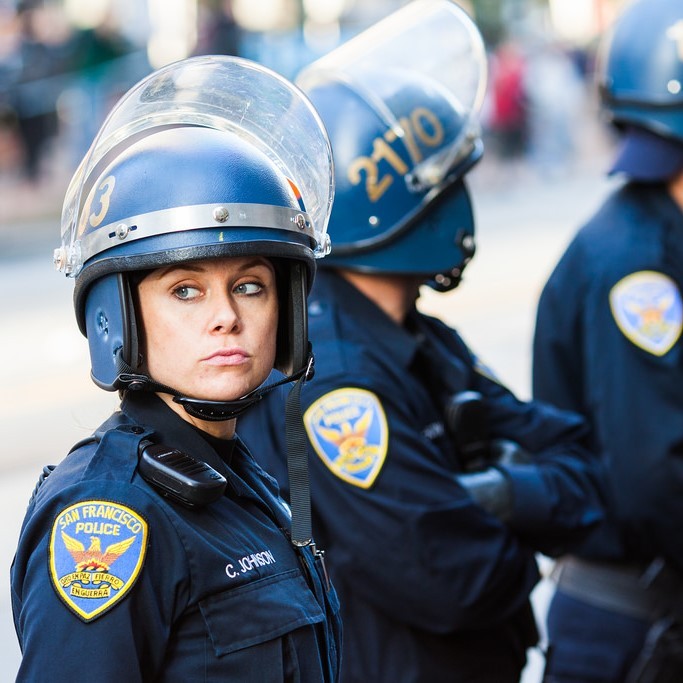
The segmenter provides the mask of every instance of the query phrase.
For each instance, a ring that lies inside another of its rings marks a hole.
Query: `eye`
[[[263,286],[259,283],[255,282],[247,282],[239,284],[235,287],[234,292],[237,294],[252,295],[259,294],[263,290]]]
[[[196,298],[201,294],[198,288],[192,287],[188,285],[181,285],[173,289],[173,295],[179,299],[184,301],[188,300],[192,300]]]

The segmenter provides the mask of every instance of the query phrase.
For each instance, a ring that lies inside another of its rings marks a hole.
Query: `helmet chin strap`
[[[136,373],[119,355],[119,367],[118,380],[119,388],[132,391],[151,391],[169,394],[173,397],[173,401],[183,406],[188,414],[198,419],[214,422],[232,420],[257,403],[268,393],[275,388],[282,385],[303,378],[305,382],[313,376],[313,354],[309,351],[306,365],[280,380],[268,385],[258,387],[241,398],[228,401],[216,401],[200,399],[184,396],[178,391],[166,385],[157,382],[147,375],[140,373]]]

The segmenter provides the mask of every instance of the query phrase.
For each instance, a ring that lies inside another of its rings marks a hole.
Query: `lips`
[[[247,352],[241,349],[225,349],[218,351],[203,359],[203,362],[209,365],[220,366],[234,366],[242,364],[248,360],[250,356]]]

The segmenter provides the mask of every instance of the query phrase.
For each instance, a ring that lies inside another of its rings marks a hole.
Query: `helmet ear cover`
[[[347,244],[346,253],[340,256],[334,247],[330,256],[318,265],[322,268],[343,268],[360,272],[422,275],[429,286],[439,292],[451,291],[460,283],[465,268],[475,253],[475,231],[473,210],[468,190],[464,180],[457,177],[435,194],[413,215],[406,219],[399,229],[387,238],[375,242],[372,246]]]
[[[94,382],[100,387],[108,391],[114,391],[123,387],[120,380],[121,373],[138,369],[140,356],[139,349],[139,333],[133,296],[127,273],[110,273],[100,278],[91,285],[86,298],[84,315],[85,333],[89,343],[92,370],[91,375]]]

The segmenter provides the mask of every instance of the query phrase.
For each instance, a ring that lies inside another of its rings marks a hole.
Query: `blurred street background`
[[[223,53],[251,58],[292,79],[301,67],[405,3],[398,0],[33,0],[0,0],[0,291],[5,292],[0,307],[0,513],[0,683],[13,681],[20,660],[12,623],[9,594],[9,567],[28,498],[44,465],[57,463],[77,440],[91,433],[116,405],[116,397],[97,389],[89,378],[88,346],[76,327],[71,301],[72,283],[52,269],[52,250],[59,245],[60,204],[71,176],[112,103],[135,82],[155,68],[189,55]],[[489,54],[489,82],[482,120],[486,149],[484,158],[469,175],[477,223],[477,254],[458,290],[443,296],[425,291],[421,306],[455,325],[487,364],[523,399],[530,395],[530,349],[536,301],[543,283],[575,230],[593,211],[614,183],[605,174],[614,141],[607,125],[600,120],[593,80],[596,43],[624,0],[480,0],[461,3],[471,12],[483,32]],[[539,683],[543,657],[534,651],[523,683]],[[540,621],[547,603],[548,585],[544,580],[533,597]]]

